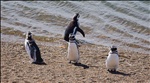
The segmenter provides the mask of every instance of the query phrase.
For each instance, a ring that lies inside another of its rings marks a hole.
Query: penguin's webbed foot
[[[116,69],[114,69],[113,72],[116,72]]]
[[[81,45],[77,44],[77,47],[81,47]]]
[[[110,69],[106,70],[109,71],[111,73],[116,73],[117,72],[116,69]]]
[[[111,72],[109,71],[111,70],[107,69],[108,72]]]
[[[71,61],[67,62],[71,64]]]
[[[75,62],[74,65],[78,65],[78,62]]]

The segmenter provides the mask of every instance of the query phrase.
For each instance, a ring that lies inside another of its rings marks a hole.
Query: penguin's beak
[[[81,15],[78,15],[78,19],[80,16]]]

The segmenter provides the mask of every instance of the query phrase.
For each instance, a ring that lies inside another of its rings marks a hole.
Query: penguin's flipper
[[[41,56],[40,50],[36,43],[34,42],[33,41],[31,45],[34,49],[35,55],[34,56],[34,60],[39,63],[43,63],[43,60]]]
[[[27,43],[29,47],[30,55],[29,55],[31,59],[33,59],[34,62],[36,57],[36,55],[35,57],[36,53],[35,50],[36,52],[36,50],[33,45],[33,42],[29,42]]]
[[[85,36],[85,34],[83,30],[79,28],[76,29],[83,35],[84,38]]]
[[[65,33],[64,37],[64,41],[65,39],[68,43],[69,41],[69,34],[67,33]]]

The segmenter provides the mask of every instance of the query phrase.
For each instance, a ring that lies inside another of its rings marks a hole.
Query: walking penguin
[[[67,57],[70,61],[68,62],[71,63],[71,61],[74,61],[76,65],[78,62],[80,57],[79,52],[76,41],[75,36],[72,34],[71,33],[69,37],[68,48],[68,53]]]
[[[106,60],[106,67],[109,72],[116,72],[117,67],[118,69],[119,63],[119,57],[118,53],[117,48],[116,46],[111,46],[110,51],[108,54],[108,56]]]
[[[71,33],[75,33],[73,34],[76,35],[76,32],[79,31],[83,36],[84,38],[85,36],[85,34],[82,29],[80,29],[78,21],[78,19],[80,16],[78,12],[73,18],[73,21],[71,21],[65,31],[64,37],[64,41],[65,39],[68,43],[69,41],[69,36]],[[75,28],[76,28],[76,29],[75,30]]]
[[[32,33],[30,32],[29,31],[26,35],[25,44],[25,48],[31,60],[32,64],[43,64],[44,63],[42,58],[41,57],[40,49],[39,48],[35,42],[35,41],[32,37]]]

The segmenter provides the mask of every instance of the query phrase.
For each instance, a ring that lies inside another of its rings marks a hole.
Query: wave
[[[62,38],[64,31],[68,24],[72,19],[76,12],[80,13],[79,24],[80,22],[80,27],[84,30],[86,34],[86,38],[83,38],[81,34],[77,34],[77,38],[80,39],[88,41],[88,42],[100,45],[109,46],[113,44],[117,45],[118,46],[123,49],[127,48],[125,49],[130,49],[134,51],[139,51],[143,53],[149,54],[150,46],[149,48],[150,42],[150,26],[149,28],[150,16],[149,18],[150,11],[149,7],[150,3],[149,1],[10,1],[1,1],[1,27],[4,28],[8,27],[11,28],[22,31],[23,33],[29,30],[33,32],[34,32],[35,35],[43,35],[48,37],[50,36],[54,37],[56,35],[60,35],[56,37]],[[48,35],[46,34],[48,33],[52,33],[54,35]],[[46,33],[41,33],[44,31],[48,32]]]

